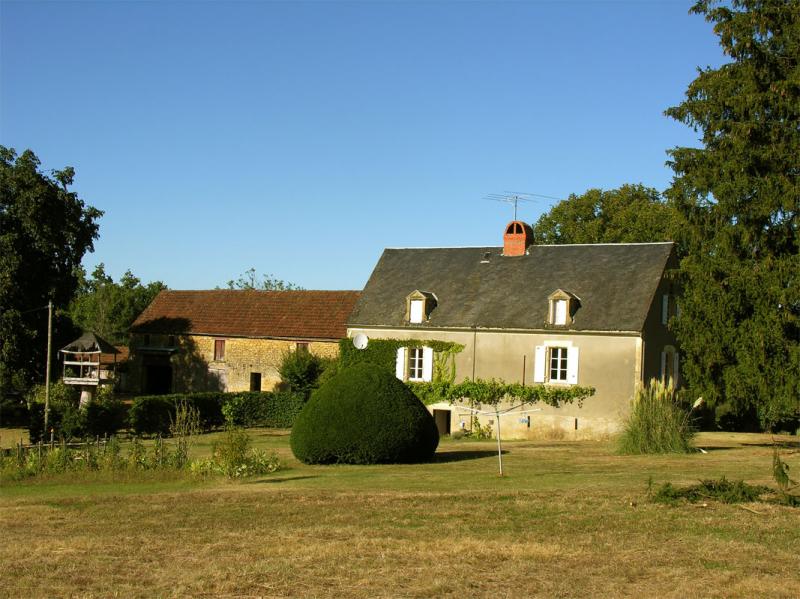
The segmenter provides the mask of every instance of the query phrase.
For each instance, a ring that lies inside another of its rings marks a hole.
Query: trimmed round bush
[[[405,463],[423,462],[431,459],[438,445],[439,436],[433,417],[409,388],[380,366],[364,362],[342,369],[314,392],[294,423],[290,440],[293,453],[302,462],[310,464],[346,463],[351,464]]]

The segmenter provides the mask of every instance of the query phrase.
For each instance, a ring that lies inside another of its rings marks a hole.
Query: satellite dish
[[[368,344],[368,338],[364,333],[359,333],[353,337],[353,344],[356,349],[362,350],[366,348]]]

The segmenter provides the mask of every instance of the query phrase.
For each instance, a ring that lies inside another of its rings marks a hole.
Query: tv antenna
[[[561,198],[528,192],[508,191],[504,191],[502,194],[494,193],[484,196],[484,199],[511,204],[514,206],[514,220],[517,220],[517,214],[518,204],[521,202],[533,202],[540,198],[555,200],[561,200]]]

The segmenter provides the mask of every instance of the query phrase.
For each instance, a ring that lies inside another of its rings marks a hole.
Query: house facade
[[[305,351],[321,357],[333,358],[338,355],[338,341],[346,336],[346,321],[359,295],[357,291],[272,291],[238,290],[178,291],[166,290],[161,292],[133,324],[129,359],[128,385],[131,392],[149,394],[219,390],[223,391],[272,390],[280,383],[279,367],[288,352]]]
[[[595,394],[580,405],[570,404],[557,408],[542,405],[540,412],[502,419],[503,434],[522,438],[598,438],[619,430],[637,388],[652,377],[680,381],[678,347],[667,323],[675,311],[677,289],[669,274],[677,264],[673,243],[562,245],[535,245],[530,227],[516,220],[506,227],[503,247],[399,249],[385,249],[348,321],[347,336],[365,335],[369,339],[413,340],[415,344],[397,350],[396,375],[403,380],[427,381],[434,377],[435,353],[421,342],[432,340],[456,343],[464,349],[455,355],[455,381],[495,378],[527,384],[594,386]],[[455,405],[431,405],[441,433],[471,424],[471,414]]]

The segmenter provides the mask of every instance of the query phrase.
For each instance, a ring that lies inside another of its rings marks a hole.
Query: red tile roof
[[[206,334],[204,335],[305,339],[340,339],[346,337],[346,322],[359,296],[358,291],[270,291],[236,290],[182,291],[165,290],[160,292],[133,324],[132,331],[138,333]]]

